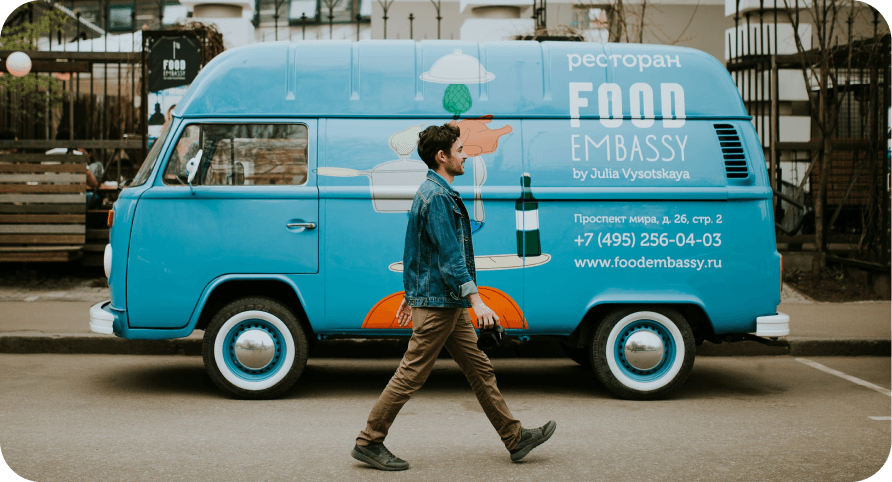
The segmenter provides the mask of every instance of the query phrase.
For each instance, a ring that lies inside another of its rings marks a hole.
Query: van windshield
[[[172,122],[168,122],[154,142],[146,158],[133,181],[128,187],[135,187],[140,186],[146,183],[160,154],[161,149],[173,123]]]

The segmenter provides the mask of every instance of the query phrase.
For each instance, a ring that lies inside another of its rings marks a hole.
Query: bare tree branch
[[[622,38],[623,34],[626,30],[626,24],[623,0],[615,0],[611,9],[612,16],[612,26],[615,30],[611,31],[613,36],[611,40],[613,42],[620,42]]]
[[[643,37],[645,22],[645,12],[647,4],[647,0],[643,0],[642,3],[638,28],[638,43],[643,43]]]
[[[388,11],[394,1],[395,0],[376,0],[382,8],[383,12],[383,38],[386,39],[387,37],[387,30],[386,28],[388,16]]]
[[[801,24],[798,4],[798,0],[796,2],[796,8],[791,12],[788,0],[784,0],[785,8],[785,12],[790,22],[793,31],[794,41],[800,58],[804,83],[807,90],[810,84],[810,75],[817,77],[812,64],[808,59],[806,51],[803,45],[799,30]],[[808,95],[811,109],[812,112],[819,112],[818,100],[814,96]],[[819,129],[823,130],[820,120],[816,119],[817,116],[811,116],[819,125]]]
[[[700,4],[699,0],[695,6],[690,18],[689,18],[688,22],[685,27],[674,42],[672,42],[673,45],[681,41],[682,36],[684,35],[692,23]]]

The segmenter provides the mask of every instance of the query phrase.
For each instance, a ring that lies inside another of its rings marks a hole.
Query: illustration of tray
[[[475,266],[477,271],[519,269],[533,267],[543,265],[549,262],[552,257],[548,254],[542,254],[538,256],[526,257],[520,257],[515,254],[505,254],[501,255],[491,255],[475,256]],[[403,272],[403,262],[396,262],[389,265],[390,270],[396,272]]]

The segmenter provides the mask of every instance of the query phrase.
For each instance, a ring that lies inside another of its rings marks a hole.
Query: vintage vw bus
[[[620,398],[658,399],[682,384],[690,372],[698,343],[744,337],[788,335],[788,316],[777,312],[781,286],[781,256],[776,252],[771,192],[760,142],[730,76],[719,61],[697,50],[656,46],[548,42],[372,41],[267,43],[228,50],[203,68],[135,177],[115,205],[105,264],[112,298],[91,308],[91,330],[130,339],[168,339],[204,330],[203,357],[210,377],[224,391],[243,398],[268,398],[281,394],[302,375],[310,341],[330,336],[367,337],[411,335],[393,319],[402,295],[402,251],[410,203],[427,170],[416,153],[417,134],[424,126],[453,121],[459,126],[470,169],[453,184],[470,208],[481,296],[495,309],[511,336],[548,335],[559,337],[574,360],[591,365],[600,380]]]

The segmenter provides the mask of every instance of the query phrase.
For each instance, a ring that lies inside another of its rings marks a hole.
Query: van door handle
[[[317,224],[313,223],[288,223],[287,226],[289,228],[298,228],[315,229]]]

